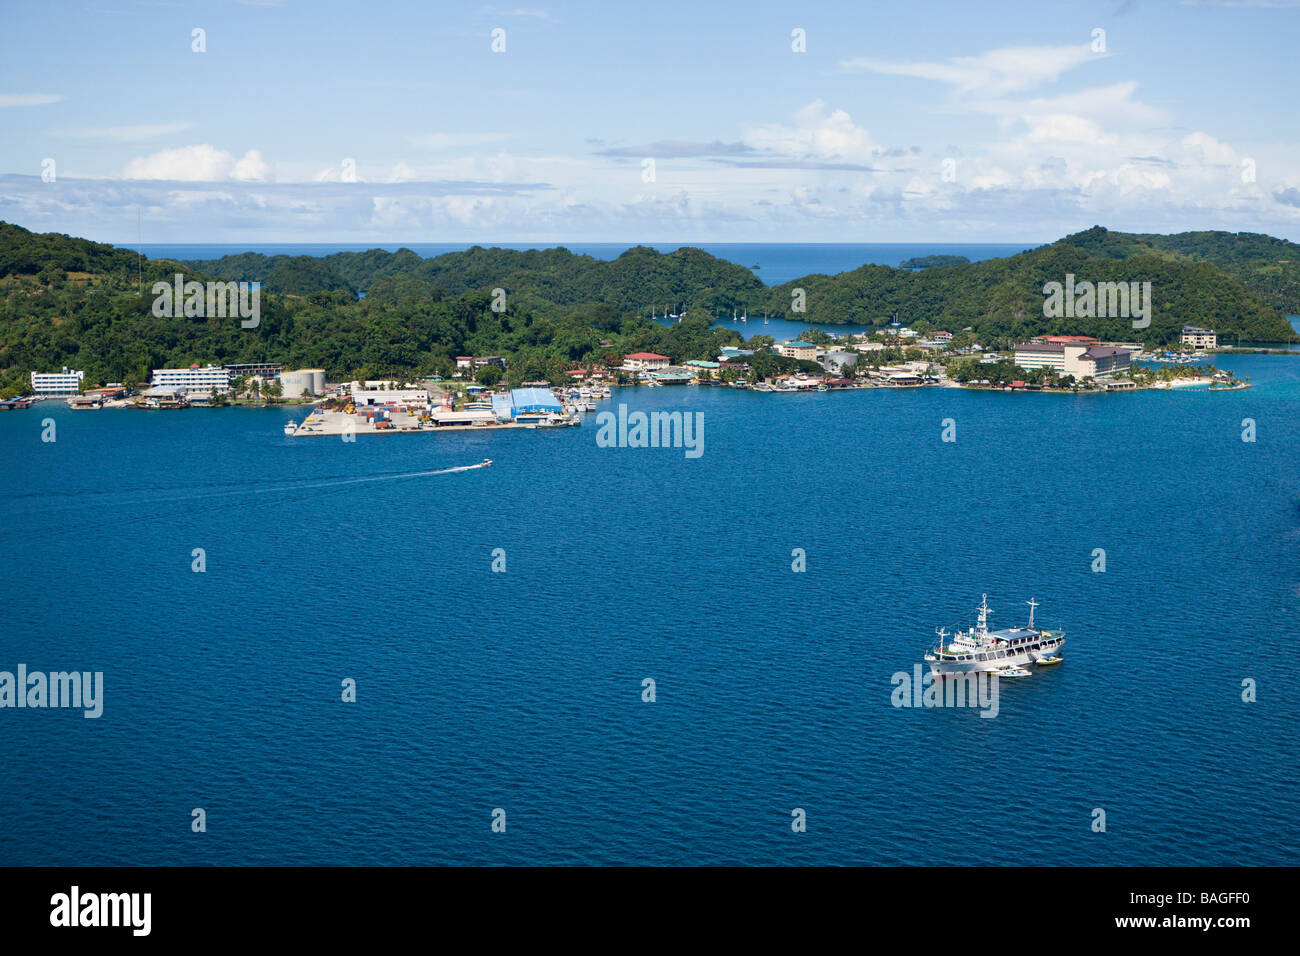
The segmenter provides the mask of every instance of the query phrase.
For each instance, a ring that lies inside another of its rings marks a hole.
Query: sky
[[[502,4],[317,0],[5,0],[0,33],[0,219],[31,228],[126,244],[174,242],[1044,242],[1095,225],[1140,233],[1214,229],[1261,232],[1300,241],[1300,132],[1294,96],[1300,0],[1036,0],[1032,2],[623,2]]]

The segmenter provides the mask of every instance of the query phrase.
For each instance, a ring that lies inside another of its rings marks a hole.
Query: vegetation
[[[550,310],[545,318],[521,304],[522,295],[509,297],[506,312],[495,312],[488,292],[449,293],[429,280],[399,273],[376,280],[360,302],[348,291],[319,290],[307,294],[263,293],[258,327],[244,330],[237,318],[161,318],[151,314],[153,281],[170,281],[177,271],[202,282],[210,277],[169,261],[139,261],[136,253],[54,234],[36,235],[15,226],[0,224],[0,393],[13,396],[30,390],[29,371],[71,367],[86,370],[86,386],[109,381],[148,382],[152,368],[276,361],[291,367],[321,367],[332,380],[453,375],[456,354],[500,354],[507,358],[506,380],[511,384],[537,379],[564,380],[566,370],[577,364],[617,365],[628,351],[656,351],[680,361],[716,358],[722,346],[741,344],[741,337],[730,329],[712,329],[709,313],[694,309],[679,323],[668,327],[597,302]]]
[[[452,376],[457,354],[503,355],[507,384],[540,378],[560,382],[574,365],[615,367],[628,351],[655,351],[681,361],[716,358],[722,346],[742,344],[736,330],[710,327],[717,317],[746,309],[823,323],[878,325],[891,350],[870,355],[860,367],[910,355],[884,328],[895,312],[919,331],[944,328],[957,333],[954,344],[982,343],[996,349],[1039,333],[1083,334],[1161,344],[1174,343],[1184,322],[1214,327],[1223,340],[1291,341],[1295,334],[1269,301],[1292,302],[1294,276],[1287,256],[1300,247],[1261,236],[1203,233],[1167,237],[1126,235],[1097,228],[1013,257],[913,271],[872,265],[835,276],[813,275],[770,289],[747,269],[691,248],[664,254],[639,246],[608,262],[558,249],[523,251],[480,248],[424,260],[409,250],[344,253],[323,257],[242,255],[190,264],[144,259],[132,251],[57,234],[38,234],[0,222],[0,393],[25,393],[30,370],[85,369],[87,384],[147,381],[154,367],[279,361],[290,367],[323,367],[331,379]],[[1128,319],[1044,319],[1043,285],[1069,274],[1094,281],[1152,281],[1152,327],[1136,332]],[[171,280],[178,271],[188,278],[263,282],[259,326],[245,330],[236,318],[160,318],[152,314],[152,283]],[[798,361],[762,353],[746,359],[754,375],[798,370]],[[688,310],[679,323],[665,325],[648,319],[650,310]],[[806,293],[807,312],[791,313],[792,291]],[[824,333],[809,331],[804,338],[826,342]],[[483,370],[484,382],[501,376]]]
[[[929,255],[910,258],[900,263],[899,269],[917,270],[927,268],[953,265],[970,264],[969,258],[961,255]]]
[[[266,290],[301,295],[320,289],[371,293],[383,281],[417,281],[452,296],[503,289],[511,308],[521,307],[548,319],[570,314],[575,307],[608,306],[616,317],[689,308],[722,318],[737,310],[821,323],[885,326],[895,314],[918,330],[968,327],[985,341],[1003,344],[1035,334],[1084,334],[1163,345],[1176,342],[1184,323],[1216,328],[1224,341],[1292,341],[1296,334],[1279,311],[1300,312],[1300,245],[1264,236],[1218,232],[1162,236],[1115,233],[1099,226],[1016,256],[973,263],[960,256],[917,256],[898,269],[871,265],[834,276],[808,275],[769,290],[749,269],[687,247],[665,255],[644,246],[630,249],[612,262],[574,254],[563,248],[523,251],[477,247],[424,260],[409,250],[340,253],[320,258],[245,254],[189,264],[219,279],[262,281]],[[1136,331],[1127,317],[1045,319],[1043,284],[1063,280],[1067,272],[1087,281],[1152,282],[1152,324]],[[797,289],[804,289],[807,311],[795,314],[791,306]]]

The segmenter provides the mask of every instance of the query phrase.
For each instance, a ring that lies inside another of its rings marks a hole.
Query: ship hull
[[[1030,666],[1036,664],[1039,659],[1056,654],[1066,639],[1062,636],[1047,638],[1023,648],[1003,649],[993,649],[961,655],[955,660],[946,659],[940,660],[931,655],[925,656],[934,676],[960,675],[996,671],[1009,666]]]

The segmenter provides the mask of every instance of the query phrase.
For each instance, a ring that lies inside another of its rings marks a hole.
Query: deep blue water
[[[105,715],[90,721],[73,711],[0,710],[0,864],[463,863],[1296,864],[1297,704],[1292,653],[1300,595],[1300,360],[1252,355],[1222,360],[1257,386],[1234,394],[1149,392],[1083,397],[936,390],[764,395],[720,389],[621,389],[607,405],[698,410],[705,415],[705,452],[596,447],[596,429],[287,440],[280,430],[291,409],[71,412],[54,402],[0,415],[4,626],[0,631],[0,668],[104,670]],[[1041,622],[1067,629],[1064,665],[1003,688],[996,720],[969,710],[892,708],[890,675],[918,664],[936,626],[967,626],[984,591],[1001,626],[1021,622],[1033,595]],[[494,467],[459,474],[354,482],[475,462],[490,456]],[[339,702],[342,678],[358,680],[358,702]],[[189,832],[193,807],[207,810],[207,834]],[[808,833],[791,833],[791,808],[807,810]],[[507,809],[508,833],[490,832],[494,807]],[[642,678],[657,680],[657,703],[640,701]],[[791,549],[807,550],[807,573],[791,572]],[[1258,702],[1240,701],[1242,679],[1258,681]],[[496,547],[507,549],[507,573],[488,570]],[[1108,811],[1108,833],[1090,831],[1096,807]],[[957,442],[940,442],[942,419],[956,421]],[[206,549],[206,573],[191,572],[192,549]],[[45,417],[56,421],[57,442],[40,442]],[[1107,551],[1106,573],[1090,571],[1095,548]],[[1257,442],[1241,441],[1243,418],[1256,421]]]
[[[748,267],[758,266],[754,273],[770,286],[815,273],[835,274],[870,264],[897,266],[907,258],[936,254],[964,255],[973,261],[1013,255],[1042,243],[1015,243],[641,243],[666,253],[685,246],[694,246],[720,258]],[[379,247],[393,252],[406,247],[426,258],[470,248],[474,243],[416,243],[354,244],[294,243],[244,245],[211,243],[175,244],[145,244],[140,247],[147,257],[184,260],[209,259],[246,252],[256,252],[268,255],[304,255],[323,256],[339,252],[359,252]],[[575,253],[610,261],[637,243],[565,243],[564,247]],[[551,248],[556,244],[484,242],[478,245],[516,249]]]

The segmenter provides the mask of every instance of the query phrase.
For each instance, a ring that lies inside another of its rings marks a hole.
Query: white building
[[[671,357],[649,352],[638,352],[626,355],[624,360],[623,369],[629,371],[648,371],[666,368],[671,362]]]
[[[382,381],[367,381],[363,383],[353,381],[350,386],[350,394],[355,405],[359,407],[369,405],[380,405],[389,404],[427,406],[429,402],[429,392],[423,388],[412,388],[390,387],[393,383]]]
[[[1181,343],[1196,349],[1212,349],[1217,348],[1217,333],[1213,330],[1191,326],[1184,326],[1181,331]]]
[[[209,393],[214,390],[219,394],[226,394],[230,388],[230,373],[226,368],[212,366],[200,367],[195,365],[185,369],[154,369],[152,373],[151,387],[159,387],[179,389],[186,393],[196,392]]]
[[[1053,343],[1028,343],[1014,346],[1013,363],[1025,370],[1052,368],[1062,376],[1071,375],[1076,378],[1108,376],[1129,369],[1131,353],[1128,349],[1097,345]]]
[[[1060,344],[1042,343],[1028,343],[1015,346],[1013,359],[1014,364],[1025,370],[1041,368],[1054,368],[1059,374],[1065,375],[1065,346]]]
[[[31,372],[32,389],[35,394],[46,396],[68,396],[78,394],[84,377],[84,371],[75,371],[63,366],[62,372],[46,373]]]

